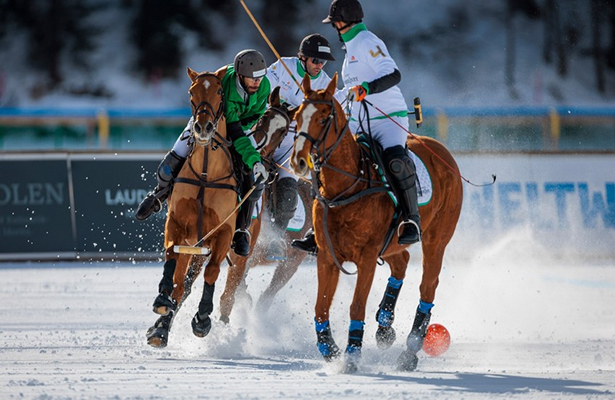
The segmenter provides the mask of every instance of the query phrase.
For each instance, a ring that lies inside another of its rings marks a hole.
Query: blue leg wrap
[[[364,331],[364,321],[354,320],[350,320],[348,345],[345,352],[349,354],[360,353],[361,350]]]
[[[389,327],[393,323],[394,317],[394,310],[399,292],[403,283],[403,280],[399,280],[391,276],[388,281],[387,287],[382,300],[379,306],[379,310],[376,316],[376,319],[379,325],[383,327]]]
[[[317,334],[317,346],[319,351],[326,360],[339,356],[339,349],[334,341],[332,337],[329,321],[317,322],[315,318],[315,326]]]
[[[430,310],[433,308],[434,304],[425,302],[422,300],[420,300],[419,304],[418,309],[421,313],[426,314],[430,313]]]

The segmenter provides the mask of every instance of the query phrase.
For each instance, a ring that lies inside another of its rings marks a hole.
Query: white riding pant
[[[374,119],[370,120],[371,136],[382,145],[383,149],[387,149],[394,146],[400,145],[405,147],[408,134],[408,132],[401,127],[407,128],[408,128],[408,118],[406,117],[392,116],[391,118],[401,125],[402,127],[399,126],[394,122],[388,118],[384,117],[383,119]],[[359,125],[358,121],[352,120],[350,122],[350,128],[354,133],[358,133]],[[365,121],[361,124],[366,131],[368,128],[367,121]]]
[[[295,181],[299,180],[297,176],[290,172],[290,157],[292,153],[294,143],[296,128],[296,124],[294,120],[290,127],[288,132],[284,138],[280,146],[274,151],[273,156],[273,161],[277,164],[281,165],[284,168],[277,167],[279,176],[278,175],[278,179],[286,178],[288,177],[294,179]]]

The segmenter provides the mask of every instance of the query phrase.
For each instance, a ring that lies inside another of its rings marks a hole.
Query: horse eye
[[[222,94],[222,89],[218,89],[217,94],[220,95]]]
[[[321,119],[319,123],[324,126],[326,124],[327,120],[327,118],[322,118],[324,119]]]

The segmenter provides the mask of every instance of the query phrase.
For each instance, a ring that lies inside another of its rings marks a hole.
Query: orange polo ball
[[[432,357],[436,357],[441,355],[445,353],[448,349],[450,345],[450,335],[448,331],[443,325],[437,324],[430,324],[427,329],[426,335],[424,339],[423,347],[423,351],[428,355]]]

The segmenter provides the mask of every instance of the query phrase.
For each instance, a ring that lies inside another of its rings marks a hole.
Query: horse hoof
[[[411,372],[416,370],[418,363],[418,357],[415,353],[405,350],[400,355],[397,361],[398,370],[403,371]]]
[[[375,336],[377,341],[378,348],[382,350],[386,350],[390,348],[396,339],[396,334],[395,329],[391,327],[387,327],[379,326]]]
[[[358,371],[358,367],[357,363],[353,360],[347,360],[344,365],[342,372],[342,373],[347,374],[353,374],[357,372]]]
[[[168,336],[169,330],[165,328],[157,327],[153,326],[148,329],[148,331],[146,335],[148,344],[153,347],[162,348],[166,347],[168,343]]]
[[[205,337],[209,332],[211,328],[211,320],[208,315],[203,318],[200,318],[198,312],[197,312],[193,318],[191,323],[194,335],[201,338]]]
[[[175,311],[177,304],[173,298],[164,294],[160,293],[156,298],[153,304],[153,312],[160,315],[165,316],[169,315],[170,312]]]
[[[228,316],[225,316],[221,315],[220,317],[220,321],[224,323],[225,324],[229,324],[230,320]]]

